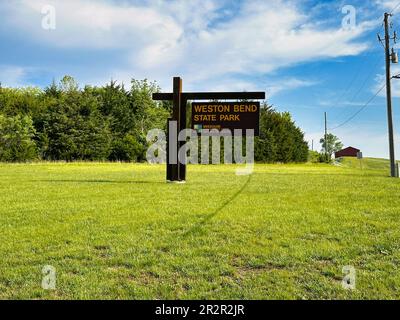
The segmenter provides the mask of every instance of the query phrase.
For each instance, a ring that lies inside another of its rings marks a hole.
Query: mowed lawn
[[[325,165],[257,165],[254,174],[249,177],[235,175],[235,166],[189,166],[186,185],[165,184],[165,167],[140,164],[52,164],[0,165],[0,299],[369,299],[400,299],[400,179],[389,179],[385,166],[372,166],[362,171],[354,161],[341,166]],[[54,266],[57,272],[56,291],[42,290],[42,268],[46,265]],[[357,270],[356,291],[342,289],[343,266],[352,266]]]

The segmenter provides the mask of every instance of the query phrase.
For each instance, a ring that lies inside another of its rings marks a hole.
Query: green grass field
[[[346,160],[341,166],[325,165],[257,165],[254,174],[249,177],[235,175],[234,166],[189,166],[186,185],[171,185],[164,182],[164,167],[135,164],[56,164],[0,165],[0,299],[266,299],[400,299],[400,180],[388,178],[387,162],[366,159],[364,164],[365,170],[360,170],[358,161]],[[47,264],[57,269],[57,288],[53,292],[41,289],[42,269]],[[342,267],[354,266],[357,272],[356,291],[342,289]]]

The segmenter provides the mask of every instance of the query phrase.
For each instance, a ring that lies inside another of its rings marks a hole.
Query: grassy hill
[[[400,180],[388,178],[384,163],[375,159],[367,160],[365,166],[372,169],[361,171],[352,159],[346,159],[342,167],[330,165],[257,165],[252,176],[235,176],[234,166],[189,166],[186,185],[171,185],[164,182],[165,168],[161,166],[122,164],[56,164],[0,165],[0,298],[37,299],[280,299],[303,299],[400,298]],[[53,292],[41,289],[42,269],[46,265],[55,266],[57,273],[57,287]],[[347,291],[341,285],[344,266],[353,266],[357,272],[356,291]]]
[[[365,158],[361,160],[361,162],[356,158],[347,157],[337,161],[340,163],[345,167],[350,168],[357,169],[361,169],[361,168],[365,169],[374,170],[390,170],[390,164],[389,160],[385,159],[375,158]]]

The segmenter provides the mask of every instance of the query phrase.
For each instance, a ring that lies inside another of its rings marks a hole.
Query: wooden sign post
[[[182,92],[182,79],[176,76],[173,80],[173,93],[157,93],[153,94],[153,100],[160,101],[173,101],[173,113],[172,118],[168,119],[167,146],[167,181],[172,182],[186,182],[186,165],[179,162],[179,151],[185,142],[178,141],[179,132],[187,128],[187,120],[186,109],[188,100],[201,100],[205,101],[216,100],[260,100],[265,100],[265,92],[220,92],[198,93],[197,92],[187,93]],[[225,121],[219,127],[226,127],[232,129],[255,129],[255,133],[258,134],[259,114],[260,108],[259,103],[227,103],[224,105],[231,105],[235,114],[241,113],[245,115],[242,119],[247,119],[247,121],[242,121],[236,116],[220,119]],[[177,125],[177,130],[176,141],[170,141],[169,125],[173,120]],[[175,143],[176,148],[170,148],[170,142]],[[225,125],[226,121],[231,124]],[[173,154],[171,154],[171,149],[173,149]],[[237,109],[234,108],[237,104]],[[236,122],[236,125],[231,123]],[[228,115],[230,112],[226,112]],[[228,121],[230,119],[233,121]]]

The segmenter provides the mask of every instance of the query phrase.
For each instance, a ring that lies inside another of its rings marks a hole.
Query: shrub
[[[32,138],[35,136],[35,130],[32,119],[28,116],[23,116],[19,115],[12,117],[7,117],[3,115],[0,115],[0,161],[9,162],[22,162],[37,159],[37,150],[36,145]]]

